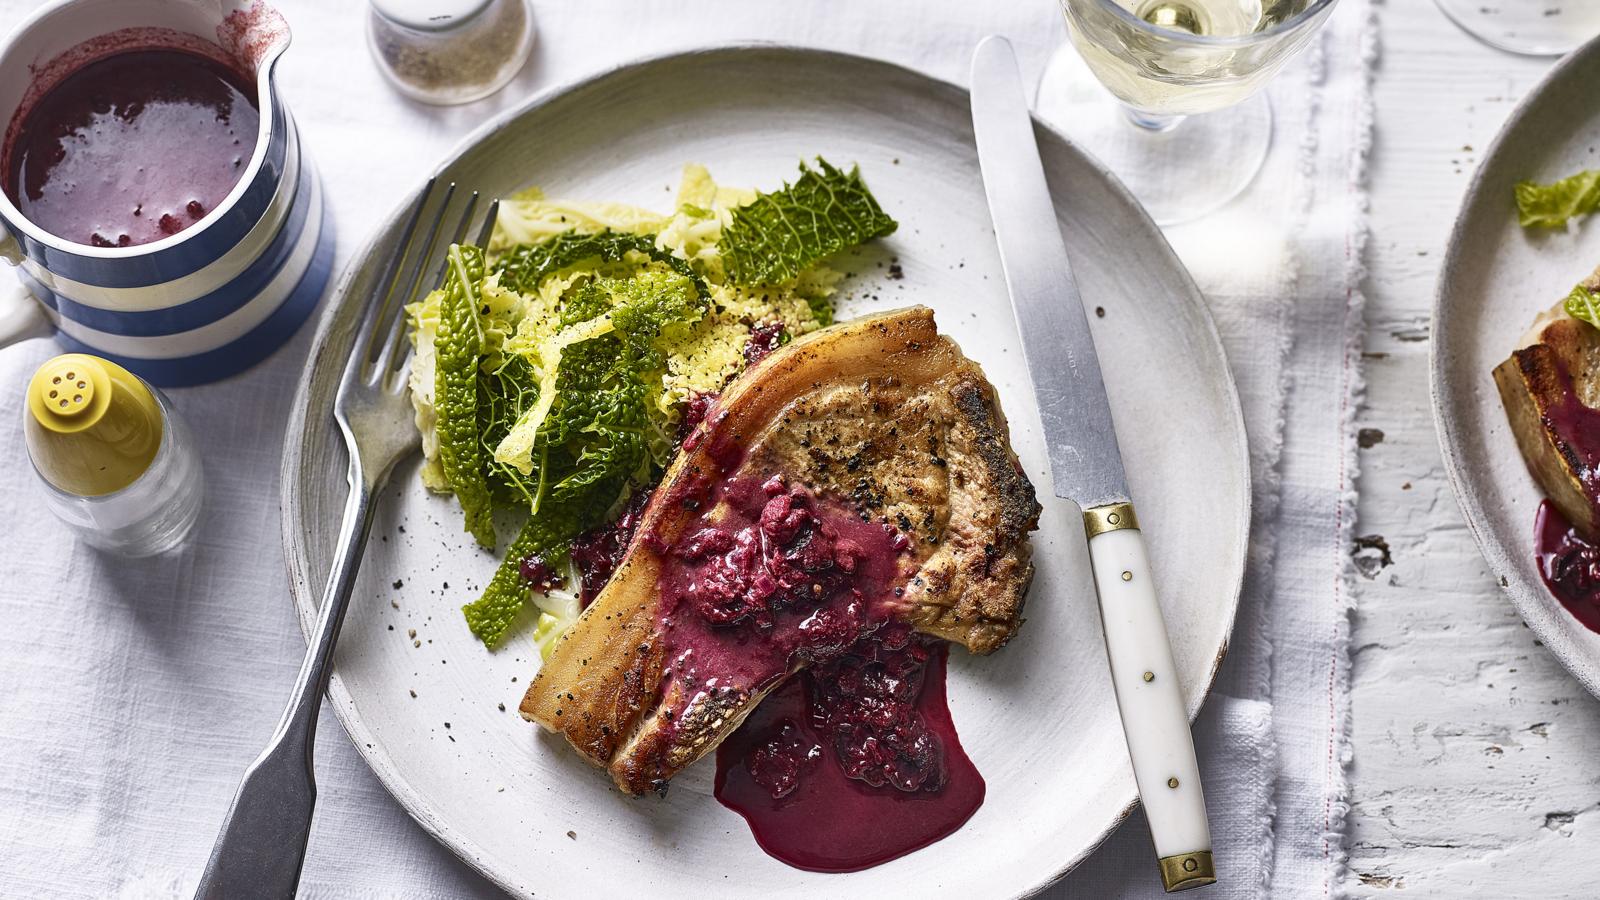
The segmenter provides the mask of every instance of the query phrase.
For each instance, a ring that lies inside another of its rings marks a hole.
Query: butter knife
[[[1116,699],[1140,796],[1144,805],[1165,890],[1174,891],[1215,883],[1210,835],[1191,732],[1141,530],[1128,489],[1112,415],[1088,321],[1048,188],[1015,55],[1005,38],[992,35],[980,43],[973,57],[971,104],[978,155],[1005,276],[1048,447],[1054,494],[1077,504],[1082,511]]]

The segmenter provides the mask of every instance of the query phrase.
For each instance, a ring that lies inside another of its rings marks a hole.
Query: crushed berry
[[[679,443],[687,449],[692,449],[692,445],[686,443],[688,438],[703,421],[714,406],[719,396],[716,392],[705,393],[695,392],[690,395],[685,404],[682,421],[679,426],[677,437]]]
[[[581,604],[586,607],[594,600],[622,562],[654,489],[641,489],[635,493],[617,520],[589,530],[572,541],[570,555],[580,574],[579,596]]]
[[[558,587],[564,582],[564,578],[556,573],[543,557],[537,554],[530,554],[522,559],[519,566],[521,577],[529,584],[530,588],[547,596],[552,588]]]
[[[903,792],[939,791],[946,778],[943,749],[939,737],[930,730],[918,708],[926,668],[931,655],[929,638],[914,635],[907,625],[893,621],[840,656],[807,671],[812,727],[830,738],[845,775],[877,788],[887,786]]]
[[[1563,536],[1562,547],[1551,557],[1548,567],[1551,580],[1556,581],[1575,594],[1590,594],[1600,587],[1600,548],[1586,542],[1574,533]]]
[[[825,611],[841,621],[816,620],[810,633],[802,631],[805,645],[839,646],[839,634],[858,635],[865,621],[861,598],[851,581],[866,552],[857,542],[844,537],[817,516],[811,495],[802,488],[788,488],[779,475],[760,484],[766,499],[755,522],[733,530],[712,523],[688,535],[673,552],[695,570],[684,586],[683,599],[705,620],[715,626],[733,626],[749,620],[759,628],[772,628],[776,612],[792,609],[801,612],[849,591],[854,596],[842,609]]]
[[[860,636],[867,621],[867,614],[863,600],[858,592],[852,591],[851,598],[842,609],[831,607],[818,608],[797,625],[806,657],[816,660],[829,659],[847,650]]]
[[[751,329],[751,336],[743,351],[747,365],[754,365],[788,342],[789,336],[784,326],[781,322],[755,324]]]
[[[783,719],[775,727],[766,742],[755,747],[748,756],[747,765],[753,780],[777,799],[787,796],[800,784],[802,774],[814,766],[822,754],[822,747],[807,737],[793,720]]]
[[[759,738],[743,760],[753,780],[777,800],[791,793],[823,754],[817,740],[830,742],[833,758],[845,776],[873,787],[908,793],[941,791],[948,777],[943,744],[918,707],[936,639],[915,634],[907,625],[893,621],[798,674],[806,699],[806,721],[800,725],[786,717],[770,724],[764,736]]]

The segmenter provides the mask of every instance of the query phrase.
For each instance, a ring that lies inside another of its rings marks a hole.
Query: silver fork
[[[226,815],[196,894],[197,898],[289,898],[295,895],[303,864],[316,796],[313,755],[317,717],[330,674],[334,649],[372,523],[373,500],[395,466],[420,445],[406,393],[406,372],[412,349],[405,336],[403,306],[417,297],[430,261],[443,252],[437,243],[457,185],[449,184],[428,220],[425,237],[417,238],[436,183],[430,179],[411,208],[404,233],[387,260],[388,277],[369,299],[336,395],[333,414],[345,438],[349,457],[348,495],[335,556],[306,655],[289,702],[266,748],[247,770]],[[452,241],[464,240],[480,199],[474,191],[464,205]],[[492,232],[499,201],[490,204],[476,241],[482,247]],[[436,283],[442,281],[446,263],[441,258]]]

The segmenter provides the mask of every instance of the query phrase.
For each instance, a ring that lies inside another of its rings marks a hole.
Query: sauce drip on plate
[[[6,155],[5,190],[24,216],[48,232],[72,242],[103,247],[130,246],[156,241],[177,233],[203,218],[228,196],[254,152],[259,121],[254,89],[238,72],[203,56],[178,50],[147,49],[119,53],[82,67],[45,93],[29,112]]]
[[[1538,510],[1535,527],[1535,555],[1541,577],[1549,590],[1578,621],[1591,630],[1600,632],[1600,546],[1590,542],[1582,536],[1550,501],[1544,500]]]
[[[716,798],[745,818],[757,842],[768,853],[793,867],[824,872],[858,871],[892,860],[942,839],[960,828],[982,804],[986,784],[962,749],[949,712],[945,687],[946,645],[910,633],[902,624],[890,623],[833,661],[799,672],[768,697],[717,752]]]

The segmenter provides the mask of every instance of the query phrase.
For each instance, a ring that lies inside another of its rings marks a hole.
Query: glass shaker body
[[[88,545],[129,557],[143,557],[168,551],[183,542],[199,518],[204,492],[203,470],[188,428],[162,393],[150,388],[162,411],[165,423],[160,446],[148,469],[135,482],[116,492],[95,496],[81,496],[63,491],[42,478],[38,481],[50,510]]]
[[[414,99],[429,104],[448,105],[472,102],[497,92],[514,77],[527,61],[536,34],[529,0],[369,0],[367,35],[369,48],[381,71],[399,91]]]

